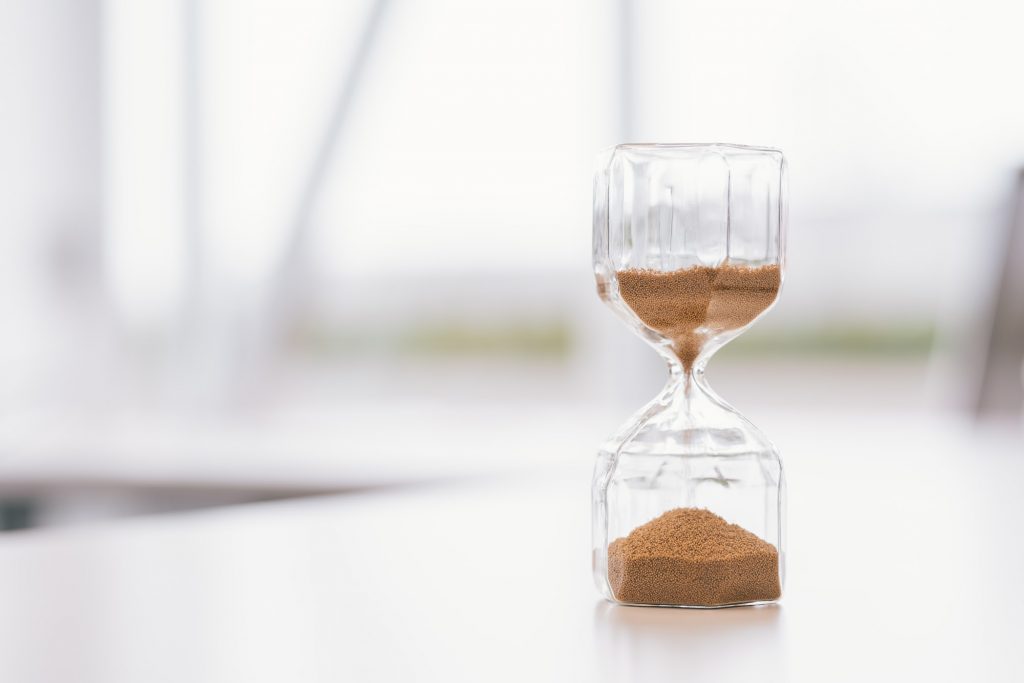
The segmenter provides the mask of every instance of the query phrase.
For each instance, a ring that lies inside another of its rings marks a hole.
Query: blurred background
[[[6,0],[0,6],[0,313],[7,331],[0,341],[0,527],[13,529],[535,467],[588,466],[597,443],[658,390],[666,374],[656,355],[604,309],[595,294],[590,261],[591,180],[597,151],[620,141],[733,142],[779,147],[790,162],[789,249],[785,291],[774,311],[716,357],[708,373],[716,390],[771,433],[774,416],[811,420],[825,412],[901,415],[937,412],[953,420],[1020,419],[1024,325],[1024,221],[1019,214],[1024,133],[1018,32],[1024,10],[1008,2],[667,1],[271,0]]]

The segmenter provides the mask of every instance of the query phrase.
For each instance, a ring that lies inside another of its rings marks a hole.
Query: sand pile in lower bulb
[[[739,526],[729,523],[711,511],[695,508],[676,508],[635,529],[626,537],[613,541],[608,547],[608,577],[615,598],[622,602],[638,604],[709,606],[778,599],[781,593],[778,552],[774,546]]]

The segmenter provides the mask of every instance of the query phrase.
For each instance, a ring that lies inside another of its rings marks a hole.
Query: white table
[[[788,581],[781,606],[700,611],[613,606],[600,600],[591,583],[589,560],[589,462],[553,466],[545,473],[263,504],[0,536],[0,681],[23,683],[266,681],[649,681],[1024,680],[1024,439],[1003,430],[977,431],[935,420],[831,421],[819,418],[805,424],[776,422],[774,434],[785,454],[789,485]]]

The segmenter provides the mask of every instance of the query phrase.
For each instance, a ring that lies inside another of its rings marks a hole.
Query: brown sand
[[[699,266],[672,271],[660,271],[645,269],[627,269],[617,273],[621,297],[644,323],[672,341],[674,351],[689,372],[708,338],[729,330],[737,329],[749,323],[774,302],[780,288],[780,271],[777,265],[754,267],[724,265],[717,267]]]
[[[608,577],[615,598],[622,602],[641,604],[711,606],[778,599],[781,594],[778,553],[774,546],[739,526],[731,524],[710,511],[696,508],[676,508],[633,530],[627,537],[614,540],[608,547]]]

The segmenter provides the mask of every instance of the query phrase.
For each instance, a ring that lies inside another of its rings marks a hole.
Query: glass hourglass
[[[785,207],[784,192],[785,163],[781,152],[767,148],[721,144],[623,144],[602,153],[595,178],[593,258],[599,296],[668,362],[669,378],[662,392],[621,426],[600,448],[593,477],[593,562],[596,585],[607,599],[624,604],[713,607],[771,602],[781,597],[784,569],[784,483],[780,455],[763,433],[710,389],[704,378],[705,365],[716,350],[742,332],[775,302],[781,285],[784,256]]]

